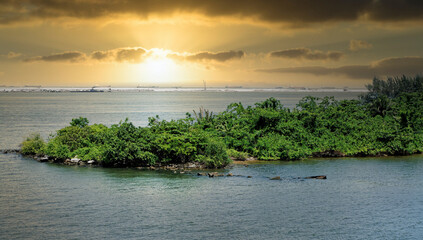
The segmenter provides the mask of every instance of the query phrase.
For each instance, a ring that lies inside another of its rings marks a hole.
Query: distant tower
[[[207,90],[206,81],[207,80],[203,80],[204,87],[204,91],[206,91]]]

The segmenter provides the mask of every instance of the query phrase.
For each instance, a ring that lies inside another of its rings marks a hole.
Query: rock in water
[[[281,180],[280,176],[275,176],[277,177],[270,178],[270,180]]]
[[[315,176],[305,177],[305,179],[327,179],[326,175],[317,175],[319,176]]]
[[[50,159],[49,158],[48,156],[44,156],[38,159],[40,160],[37,161],[42,162],[46,162]]]

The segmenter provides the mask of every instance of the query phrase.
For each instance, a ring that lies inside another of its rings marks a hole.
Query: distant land
[[[366,92],[366,88],[343,88],[325,87],[319,88],[297,87],[286,87],[264,88],[251,88],[239,86],[237,87],[207,87],[207,90],[203,87],[160,87],[156,86],[142,87],[113,87],[109,86],[99,87],[53,87],[31,86],[26,86],[22,87],[18,86],[0,86],[0,92],[100,92],[144,92],[148,91],[157,92],[205,92],[203,91],[210,92]]]

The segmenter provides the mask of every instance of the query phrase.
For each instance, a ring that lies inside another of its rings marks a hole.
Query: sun
[[[178,74],[179,70],[177,64],[171,59],[167,57],[168,53],[166,50],[158,49],[151,49],[148,57],[145,61],[140,64],[140,74],[142,75],[143,79],[140,80],[144,83],[148,83],[152,84],[159,83],[171,83],[176,81],[178,79],[175,79]]]
[[[147,71],[153,76],[166,76],[170,70],[171,71],[174,67],[174,63],[172,60],[165,57],[163,57],[158,58],[151,58],[147,59],[144,63],[144,65]]]

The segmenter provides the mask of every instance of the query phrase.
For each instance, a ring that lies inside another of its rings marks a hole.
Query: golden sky
[[[374,77],[422,74],[423,68],[423,1],[403,0],[320,0],[283,0],[271,1],[235,0],[229,1],[161,0],[0,0],[0,85],[13,86],[33,85],[54,86],[97,86],[111,85],[115,87],[156,86],[178,86],[187,87],[202,86],[204,79],[210,87],[234,86],[255,87],[328,87],[362,87]]]

